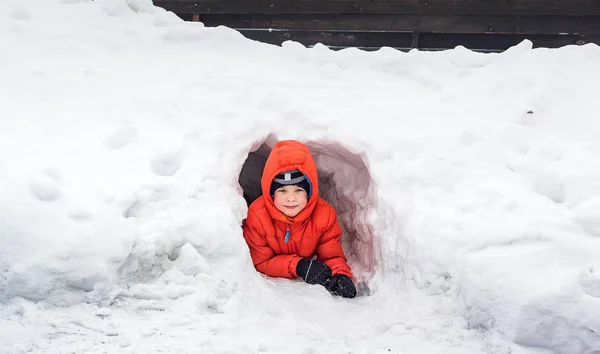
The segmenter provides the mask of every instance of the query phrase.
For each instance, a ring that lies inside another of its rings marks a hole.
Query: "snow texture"
[[[0,19],[0,353],[44,352],[201,353],[397,353],[600,354],[600,125],[597,98],[600,79],[600,48],[593,44],[552,49],[533,49],[529,40],[498,54],[476,53],[461,47],[441,52],[401,52],[386,48],[371,53],[353,49],[333,51],[319,44],[311,49],[290,41],[279,47],[251,41],[231,29],[184,22],[146,0],[1,0]],[[322,195],[336,207],[344,232],[343,245],[356,276],[359,296],[350,300],[330,296],[323,287],[262,276],[253,268],[240,226],[247,213],[247,203],[259,196],[260,171],[271,148],[281,139],[296,139],[309,145],[318,166]]]

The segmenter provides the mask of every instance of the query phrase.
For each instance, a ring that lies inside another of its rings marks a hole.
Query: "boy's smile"
[[[304,189],[299,187],[295,185],[287,185],[289,186],[284,186],[277,189],[274,194],[274,203],[277,209],[279,210],[287,216],[292,217],[296,216],[307,204],[307,193]]]

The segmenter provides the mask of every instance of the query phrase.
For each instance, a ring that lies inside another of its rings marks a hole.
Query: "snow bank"
[[[132,351],[185,351],[192,347],[217,352],[383,351],[465,353],[598,353],[600,346],[598,255],[600,251],[600,153],[595,84],[600,78],[600,49],[596,45],[533,50],[527,41],[501,54],[478,54],[462,48],[435,53],[382,50],[370,53],[352,49],[336,52],[319,45],[311,49],[289,42],[280,48],[250,41],[231,30],[184,22],[145,1],[10,1],[0,11],[0,283],[2,346],[13,351],[65,349],[94,351],[105,345]],[[261,165],[276,140],[293,138],[307,143],[313,151],[322,180],[323,193],[337,208],[345,231],[344,246],[359,277],[361,297],[349,302],[331,297],[322,289],[295,282],[264,278],[254,271],[240,229],[248,201],[256,197]],[[85,333],[86,342],[73,333]]]

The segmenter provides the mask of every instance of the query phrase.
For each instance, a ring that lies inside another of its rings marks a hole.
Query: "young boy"
[[[248,245],[254,266],[259,272],[274,277],[294,278],[299,277],[309,284],[322,284],[333,294],[349,298],[356,297],[356,289],[353,283],[351,270],[347,263],[340,241],[342,232],[336,218],[336,211],[323,199],[319,197],[318,182],[316,165],[307,146],[294,140],[288,140],[277,143],[267,159],[261,180],[261,185],[263,194],[250,205],[247,218],[243,221],[243,234]]]

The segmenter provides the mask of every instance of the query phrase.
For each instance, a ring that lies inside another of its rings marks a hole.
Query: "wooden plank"
[[[248,38],[267,43],[279,45],[285,41],[292,40],[310,46],[320,43],[328,46],[343,47],[379,47],[386,46],[402,48],[410,48],[412,41],[412,32],[403,33],[381,32],[374,33],[354,32],[307,31],[299,31],[277,30],[273,31],[263,30],[240,30],[239,32]]]
[[[237,29],[264,28],[307,30],[350,31],[406,31],[429,32],[462,33],[501,33],[574,34],[585,33],[589,34],[600,33],[600,16],[489,16],[467,15],[362,15],[351,14],[335,15],[322,14],[312,15],[285,14],[281,15],[229,15],[210,14],[202,16],[202,22],[207,26],[216,26],[221,25]]]
[[[327,31],[263,30],[250,29],[239,31],[248,38],[271,44],[279,45],[285,41],[292,40],[310,46],[320,43],[335,48],[353,47],[364,48],[379,48],[384,46],[402,49],[412,48],[413,40],[412,32],[333,32]],[[527,39],[531,40],[535,47],[548,47],[553,48],[567,45],[591,43],[600,44],[600,35],[533,35],[511,34],[459,34],[437,33],[419,33],[418,42],[420,48],[431,49],[447,49],[461,45],[474,50],[497,51],[505,50]]]
[[[438,14],[453,15],[468,14],[491,15],[589,15],[600,14],[600,0],[154,0],[154,4],[176,13],[253,14],[386,14]]]
[[[444,33],[442,34],[421,34],[420,39],[421,47],[425,48],[436,49],[453,48],[459,45],[476,50],[484,49],[505,50],[520,43],[526,39],[531,40],[535,48],[543,47],[556,48],[568,45],[579,45],[589,43],[600,43],[600,35],[532,35],[510,34],[454,34]]]

